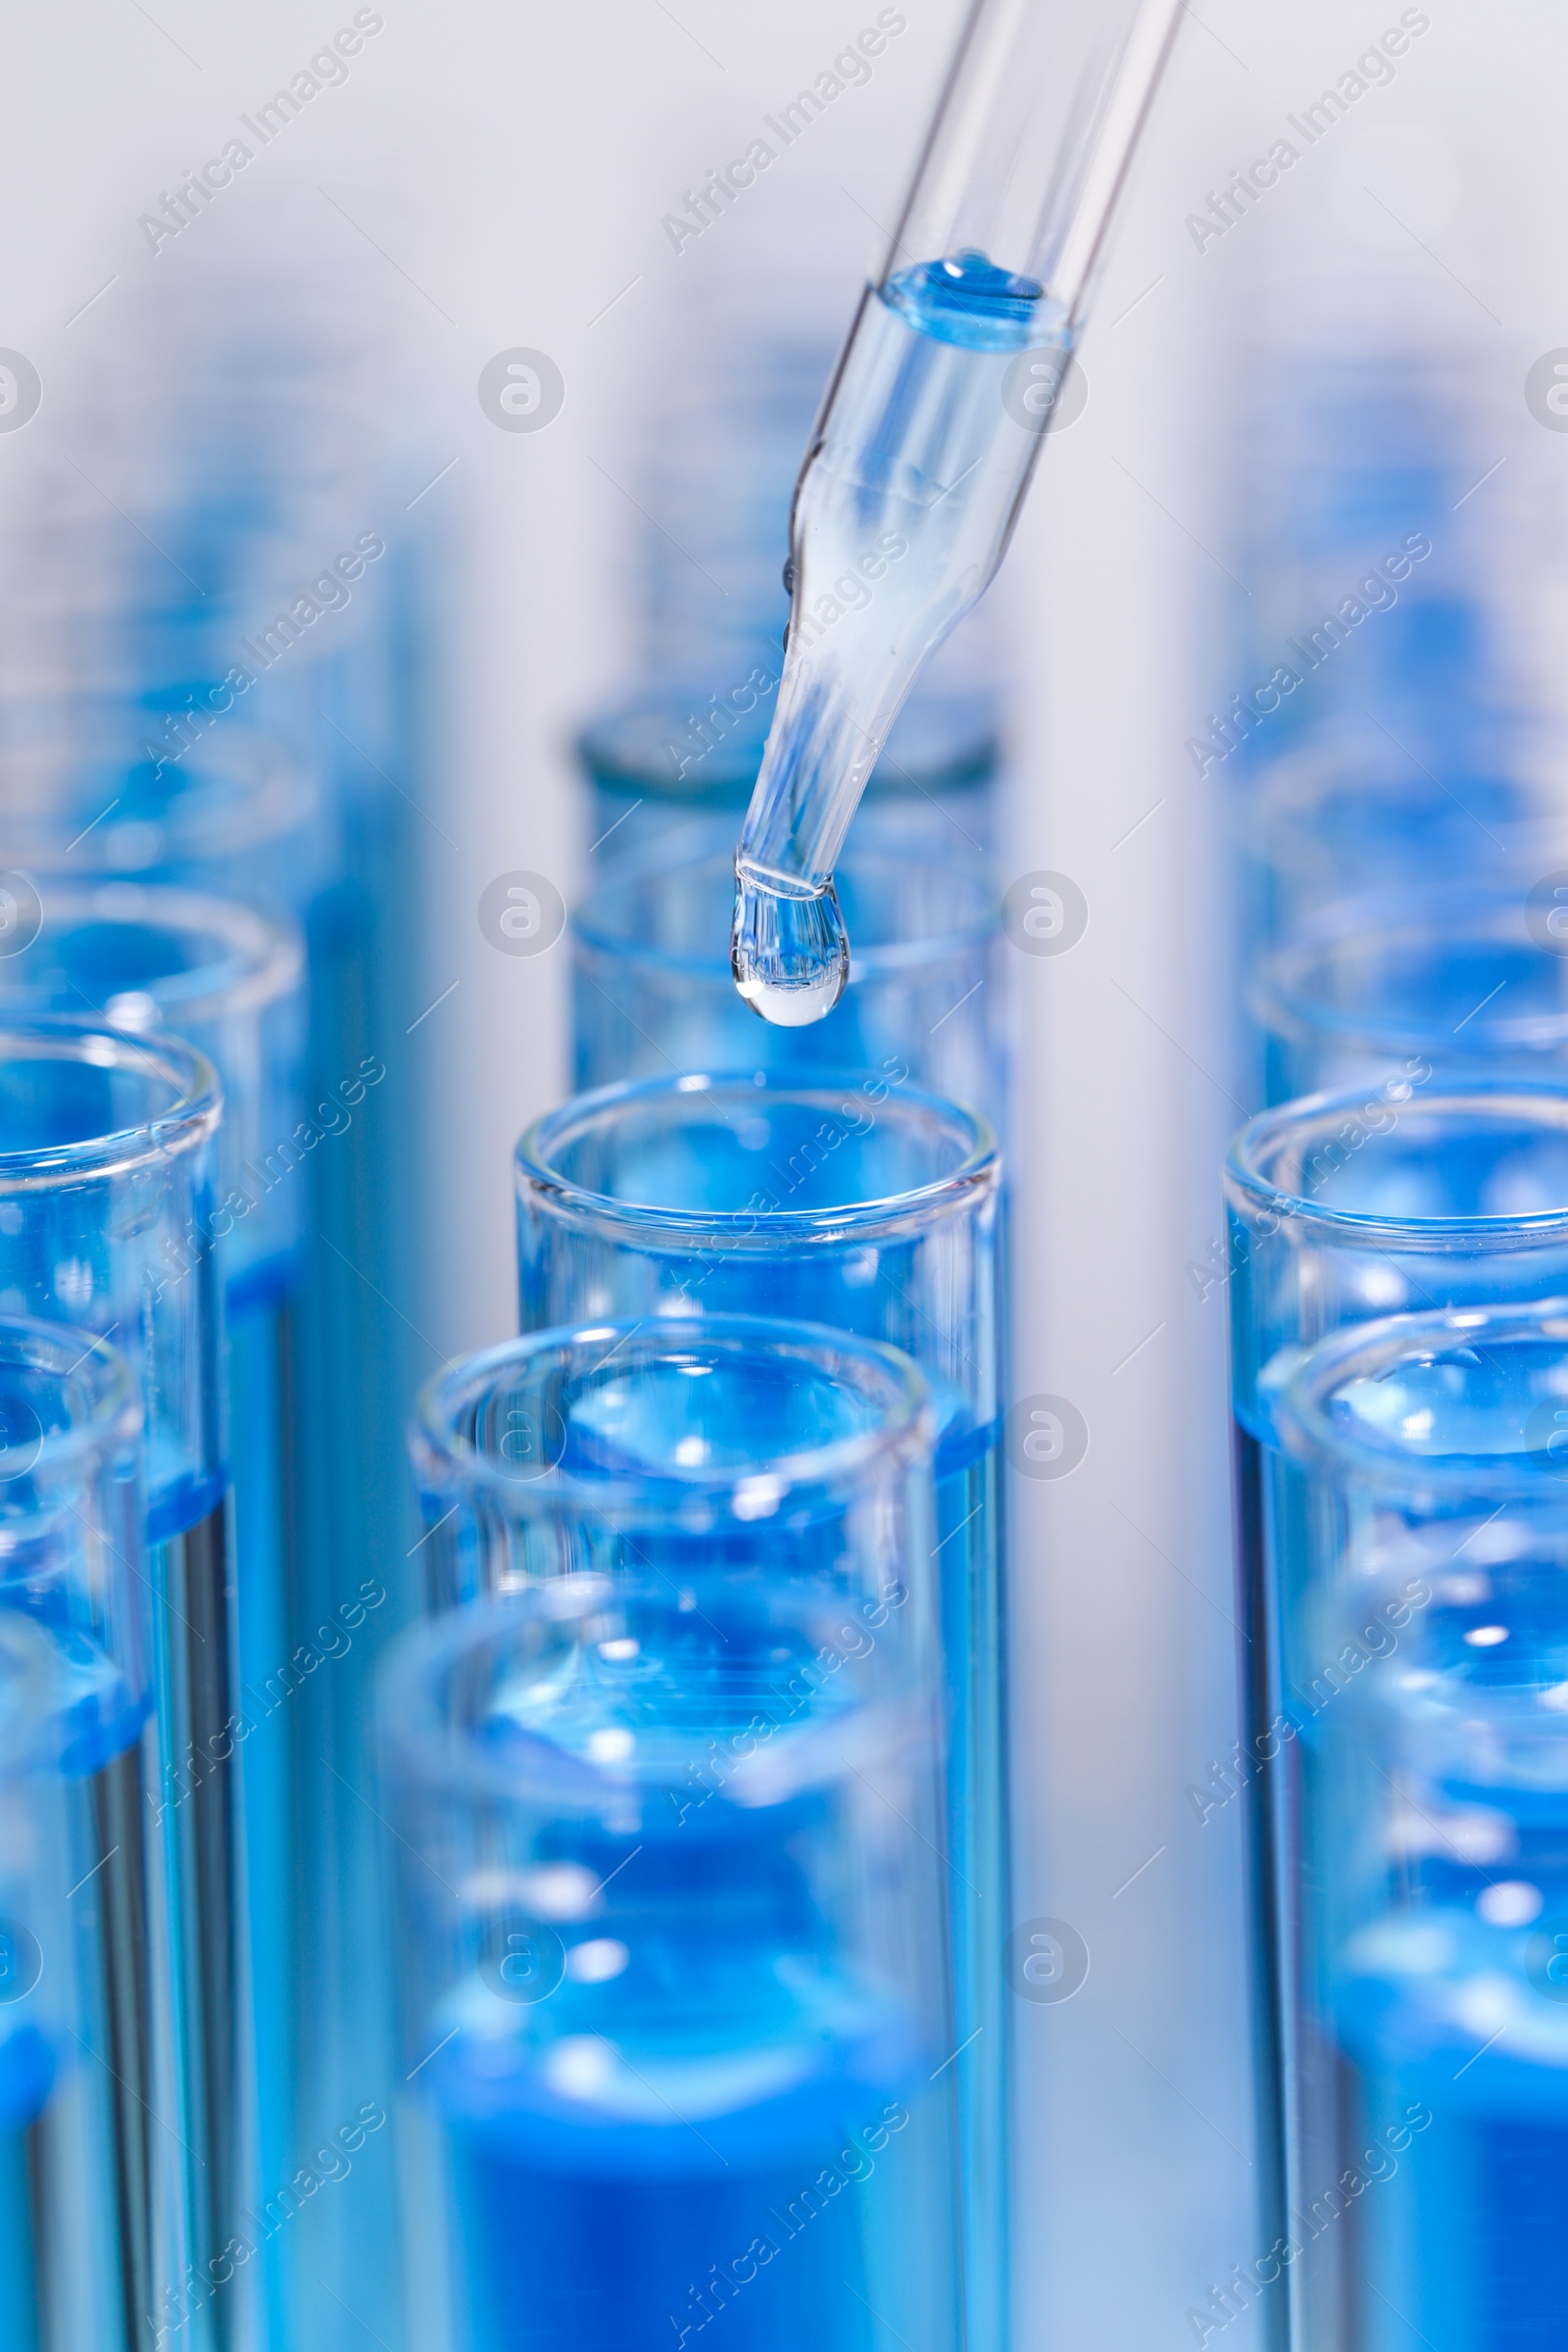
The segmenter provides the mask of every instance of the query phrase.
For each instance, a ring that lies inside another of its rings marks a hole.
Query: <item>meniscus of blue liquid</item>
[[[1066,314],[1037,283],[970,251],[905,269],[865,294],[795,493],[791,538],[792,602],[784,681],[739,847],[731,959],[738,992],[768,1021],[803,1026],[830,1012],[848,983],[851,949],[832,884],[834,862],[890,727],[924,662],[977,600],[1000,565],[1053,413],[1072,348]]]

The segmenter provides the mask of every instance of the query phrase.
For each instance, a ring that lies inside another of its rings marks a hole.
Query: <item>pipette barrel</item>
[[[830,1012],[848,980],[850,947],[831,882],[835,860],[890,729],[925,662],[981,596],[1003,559],[1047,430],[1064,413],[1067,370],[1110,220],[1179,17],[1178,0],[1144,0],[1110,11],[981,0],[971,14],[887,257],[865,291],[808,447],[791,513],[790,626],[775,714],[737,852],[732,967],[739,992],[766,1020],[804,1026]]]

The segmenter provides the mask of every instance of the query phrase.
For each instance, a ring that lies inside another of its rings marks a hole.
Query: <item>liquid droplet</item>
[[[834,888],[782,890],[738,863],[736,904],[731,945],[731,963],[738,993],[760,1016],[775,1026],[802,1027],[822,1019],[837,1004],[849,978],[850,947]]]

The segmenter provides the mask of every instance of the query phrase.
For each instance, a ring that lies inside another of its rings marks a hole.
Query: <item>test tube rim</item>
[[[221,1116],[222,1096],[218,1074],[206,1056],[180,1039],[158,1032],[140,1033],[121,1030],[93,1015],[38,1014],[24,1018],[0,1018],[0,1061],[72,1061],[101,1068],[120,1066],[161,1080],[174,1091],[174,1102],[141,1125],[72,1143],[23,1151],[0,1151],[0,1194],[60,1191],[89,1180],[99,1181],[128,1174],[194,1149],[215,1135]]]
[[[1529,945],[1528,939],[1507,939],[1523,922],[1524,902],[1517,888],[1449,884],[1338,900],[1318,911],[1299,931],[1271,952],[1252,972],[1245,991],[1248,1012],[1260,1029],[1283,1042],[1301,1043],[1316,1037],[1365,1044],[1371,1051],[1419,1054],[1433,1042],[1432,1028],[1412,1017],[1337,1008],[1308,994],[1302,982],[1304,974],[1327,967],[1339,951],[1370,951],[1427,938],[1440,929],[1445,950],[1487,945]],[[1478,1006],[1464,1051],[1479,1057],[1507,1046],[1549,1054],[1568,1041],[1568,1004],[1559,1013],[1489,1014]]]
[[[1444,784],[1389,741],[1346,743],[1332,738],[1299,745],[1273,760],[1256,792],[1239,813],[1243,846],[1256,862],[1290,879],[1304,865],[1319,871],[1324,863],[1323,803],[1341,795],[1362,803],[1392,786],[1420,792],[1424,785],[1462,816],[1471,814]],[[1559,781],[1545,755],[1517,754],[1494,761],[1466,760],[1462,773],[1471,779],[1511,781],[1544,790],[1546,796],[1536,814],[1501,821],[1503,844],[1553,838],[1568,842],[1568,818],[1549,805]]]
[[[660,1760],[646,1774],[622,1762],[610,1765],[572,1754],[537,1735],[525,1754],[488,1763],[474,1742],[448,1735],[429,1687],[454,1656],[534,1617],[590,1614],[614,1596],[618,1581],[594,1573],[544,1582],[478,1598],[416,1623],[397,1636],[377,1673],[374,1741],[383,1772],[440,1793],[493,1800],[502,1807],[550,1804],[557,1812],[622,1813],[629,1791],[653,1794],[672,1784],[674,1767]],[[849,1779],[941,1736],[936,1690],[926,1669],[901,1668],[892,1691],[861,1701],[828,1721],[786,1727],[784,1738],[738,1760],[714,1791],[715,1802],[735,1804],[739,1786],[760,1785],[761,1796],[738,1801],[749,1813],[787,1803],[806,1789]],[[692,1738],[692,1762],[710,1762],[711,1727]]]
[[[143,1025],[117,1014],[111,1025],[138,1035],[268,1007],[303,985],[306,950],[301,926],[284,909],[264,909],[247,902],[122,877],[80,882],[44,871],[30,876],[42,904],[43,923],[86,920],[182,931],[223,941],[229,952],[228,961],[149,980],[140,991],[123,991],[114,1002],[137,992],[155,1003],[158,1018]],[[0,1021],[10,997],[0,966]],[[24,987],[12,1000],[20,1009],[28,993]]]
[[[124,818],[117,825],[106,823],[109,812],[74,843],[64,842],[68,821],[56,795],[19,808],[0,795],[0,847],[13,862],[44,868],[69,846],[74,857],[84,851],[83,865],[106,877],[128,870],[114,859],[113,847],[131,825],[159,837],[155,851],[138,861],[133,871],[238,855],[312,826],[320,814],[320,792],[307,769],[278,739],[242,719],[225,730],[220,752],[207,739],[174,761],[186,785],[160,815]],[[42,761],[50,753],[48,744],[9,745],[0,736],[0,780],[11,763],[25,756]],[[242,789],[216,812],[204,784],[237,783]],[[148,762],[116,753],[108,763],[133,768]],[[117,715],[130,707],[124,697],[104,698]],[[160,714],[155,710],[141,714],[149,726]],[[69,754],[76,749],[69,737],[62,748]]]
[[[695,821],[720,812],[726,820],[745,810],[755,786],[763,749],[760,738],[746,760],[715,770],[704,789],[682,790],[684,780],[617,749],[616,738],[647,715],[669,722],[677,705],[703,695],[695,685],[687,695],[654,685],[626,698],[581,726],[570,746],[585,779],[597,789],[624,799],[635,793],[688,809]],[[928,766],[916,776],[902,758],[889,769],[886,755],[874,769],[866,791],[884,807],[927,795],[975,792],[994,779],[1002,755],[1002,725],[993,711],[970,730],[966,748],[945,761]],[[988,709],[992,699],[984,694],[945,695],[948,710]],[[919,716],[923,706],[915,699],[906,708]],[[903,788],[890,781],[895,772],[907,778]]]
[[[627,927],[614,930],[593,910],[669,873],[722,861],[731,897],[734,889],[734,829],[699,823],[675,836],[657,858],[628,871],[613,870],[572,908],[568,922],[573,945],[609,964],[638,967],[734,990],[727,934],[720,934],[710,956],[661,947]],[[994,862],[980,853],[960,851],[941,860],[931,852],[875,841],[849,845],[837,863],[839,879],[858,865],[927,869],[941,873],[959,872],[985,903],[986,916],[915,939],[902,938],[866,947],[861,942],[862,925],[857,925],[849,980],[852,988],[985,952],[1002,934],[1002,897]]]
[[[1568,1201],[1558,1208],[1487,1216],[1405,1218],[1324,1205],[1270,1180],[1263,1168],[1264,1154],[1291,1137],[1304,1159],[1308,1134],[1321,1134],[1326,1145],[1374,1104],[1376,1087],[1320,1092],[1269,1107],[1250,1118],[1232,1139],[1222,1172],[1227,1202],[1251,1228],[1275,1232],[1285,1223],[1419,1254],[1561,1243],[1568,1235]],[[1540,1124],[1568,1141],[1568,1080],[1499,1078],[1443,1082],[1421,1100],[1418,1108],[1427,1119],[1446,1106],[1507,1112],[1510,1106],[1524,1106],[1526,1113],[1549,1104],[1558,1115]],[[1394,1107],[1385,1100],[1381,1106],[1395,1125]]]
[[[1273,1422],[1283,1448],[1304,1468],[1352,1481],[1360,1489],[1410,1497],[1428,1494],[1449,1501],[1484,1494],[1507,1501],[1561,1495],[1565,1525],[1568,1521],[1568,1491],[1558,1470],[1525,1469],[1533,1454],[1517,1452],[1471,1456],[1422,1455],[1351,1431],[1328,1418],[1328,1398],[1350,1382],[1450,1347],[1539,1337],[1559,1344],[1568,1362],[1568,1297],[1471,1308],[1425,1309],[1338,1327],[1302,1349],[1273,1403]]]
[[[625,1081],[584,1092],[530,1123],[513,1154],[516,1187],[521,1200],[578,1228],[609,1228],[625,1237],[711,1247],[715,1235],[738,1253],[839,1245],[855,1240],[886,1239],[940,1216],[965,1213],[979,1197],[996,1198],[1001,1184],[1001,1147],[984,1116],[949,1099],[899,1080],[897,1097],[878,1074],[764,1071],[700,1073]],[[873,1081],[890,1089],[875,1110],[880,1118],[896,1103],[898,1115],[914,1109],[933,1114],[969,1141],[957,1164],[945,1175],[898,1196],[823,1209],[688,1210],[625,1201],[577,1184],[550,1165],[547,1154],[573,1132],[634,1104],[697,1102],[725,1089],[752,1102],[787,1096],[841,1109],[844,1100]]]
[[[521,1335],[450,1364],[420,1387],[410,1425],[418,1471],[443,1492],[455,1483],[506,1503],[512,1516],[544,1519],[589,1514],[615,1527],[668,1521],[682,1502],[699,1502],[710,1510],[729,1500],[735,1521],[756,1527],[760,1515],[733,1504],[761,1476],[785,1480],[775,1510],[791,1495],[797,1506],[815,1497],[819,1509],[855,1487],[877,1461],[907,1465],[932,1452],[935,1416],[925,1376],[909,1356],[890,1345],[806,1321],[759,1316],[692,1314],[564,1324]],[[876,1366],[888,1379],[891,1413],[877,1428],[805,1451],[715,1471],[677,1466],[631,1481],[583,1481],[557,1471],[532,1479],[510,1475],[455,1427],[455,1414],[493,1388],[498,1374],[537,1357],[590,1344],[605,1361],[636,1332],[646,1332],[649,1347],[720,1346],[738,1354],[761,1342]]]

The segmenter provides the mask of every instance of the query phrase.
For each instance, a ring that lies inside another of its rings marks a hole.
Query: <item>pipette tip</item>
[[[777,1027],[805,1027],[824,1018],[837,1004],[849,980],[850,945],[832,882],[816,891],[801,884],[784,889],[738,864],[736,901],[731,943],[731,966],[738,992],[759,1015]]]

